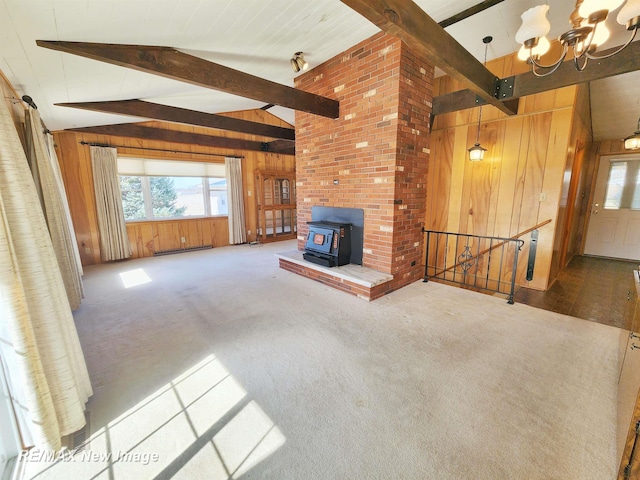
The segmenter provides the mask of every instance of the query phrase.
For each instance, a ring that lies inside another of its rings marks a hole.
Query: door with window
[[[609,157],[601,157],[591,211],[584,254],[632,260],[640,260],[640,156]]]

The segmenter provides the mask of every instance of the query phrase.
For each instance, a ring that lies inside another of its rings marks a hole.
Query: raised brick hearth
[[[363,266],[393,276],[382,294],[392,291],[422,278],[423,233],[422,228],[425,215],[427,166],[429,158],[429,125],[432,97],[433,66],[416,56],[399,39],[380,33],[297,78],[296,88],[336,99],[340,102],[340,117],[334,120],[296,111],[296,175],[298,218],[298,249],[303,249],[313,206],[360,208],[364,210]],[[317,280],[317,271],[310,272],[296,264],[282,267]],[[380,296],[377,291],[374,295],[363,295],[368,298]]]

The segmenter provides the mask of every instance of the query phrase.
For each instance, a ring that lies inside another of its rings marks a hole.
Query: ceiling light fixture
[[[307,70],[309,65],[304,58],[303,52],[296,52],[290,61],[293,70],[296,72]]]
[[[532,72],[539,77],[545,76],[555,72],[564,61],[570,48],[573,52],[575,69],[582,72],[587,65],[589,59],[598,60],[614,56],[625,48],[633,41],[640,26],[640,0],[627,0],[625,5],[621,8],[617,16],[617,22],[628,30],[632,32],[627,42],[615,51],[605,55],[597,55],[598,48],[609,38],[610,33],[604,24],[610,12],[620,7],[626,0],[576,0],[575,9],[569,18],[572,28],[558,38],[563,48],[560,58],[550,65],[542,65],[538,60],[550,49],[550,42],[545,38],[551,27],[546,16],[550,5],[539,5],[524,12],[521,16],[523,22],[515,37],[517,42],[522,44],[518,56],[521,60],[530,62]]]
[[[640,149],[640,117],[638,121],[637,129],[634,134],[624,139],[624,146],[626,150],[636,150]]]
[[[476,140],[475,145],[468,149],[469,155],[469,160],[473,162],[482,161],[484,157],[484,153],[488,150],[481,146],[479,141],[481,121],[482,115],[482,104],[479,108],[477,129],[476,136]],[[484,64],[486,65],[487,58],[488,44],[493,40],[493,36],[485,36],[482,41],[485,45]]]

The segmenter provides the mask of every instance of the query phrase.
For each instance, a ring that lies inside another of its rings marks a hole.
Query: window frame
[[[151,222],[214,218],[228,217],[228,213],[220,214],[211,214],[211,191],[224,191],[224,188],[210,188],[210,179],[221,179],[227,181],[226,176],[201,176],[185,175],[185,177],[200,178],[202,189],[202,198],[204,206],[204,215],[175,216],[169,217],[155,217],[153,211],[153,200],[151,192],[151,184],[150,179],[153,177],[159,177],[172,178],[181,176],[179,175],[148,175],[124,173],[117,172],[120,180],[123,177],[139,177],[141,182],[141,189],[143,200],[145,218],[125,219],[125,223]],[[125,198],[122,198],[123,203]]]
[[[640,206],[634,206],[634,201],[638,197],[640,189],[640,158],[635,157],[629,158],[624,158],[616,157],[610,159],[607,175],[607,182],[605,188],[603,203],[603,210],[631,210],[635,211],[640,210]],[[617,164],[624,164],[625,169],[623,183],[621,187],[622,191],[620,193],[619,205],[615,206],[606,206],[609,199],[610,188],[612,187],[612,173]]]

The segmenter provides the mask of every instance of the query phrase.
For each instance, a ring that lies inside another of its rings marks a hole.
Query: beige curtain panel
[[[54,149],[50,149],[48,140],[43,131],[40,116],[37,110],[29,108],[26,114],[26,132],[27,144],[29,148],[27,152],[36,188],[39,194],[54,249],[69,301],[72,310],[76,310],[84,297],[84,293],[82,281],[82,269],[78,249],[63,182],[57,158]]]
[[[227,157],[225,160],[225,166],[229,207],[228,209],[229,239],[230,244],[240,244],[246,242],[245,216],[243,186],[242,179],[241,158]]]
[[[56,178],[56,183],[58,184],[60,192],[62,193],[64,212],[67,218],[67,222],[69,229],[73,234],[72,249],[75,257],[79,272],[81,276],[84,274],[77,239],[75,236],[75,229],[73,223],[70,209],[66,194],[62,173],[60,169],[60,164],[55,149],[55,144],[53,134],[47,133],[46,135],[48,150],[51,162]]]
[[[116,148],[91,146],[90,150],[92,162],[94,184],[97,212],[97,216],[100,238],[101,257],[103,261],[111,261],[129,258],[132,253],[126,229],[126,224],[123,210],[120,183],[117,168],[117,152]]]
[[[8,381],[12,400],[24,443],[42,448],[60,449],[62,436],[75,432],[85,424],[84,405],[92,392],[87,370],[58,263],[27,160],[6,103],[0,101],[0,311],[1,315],[0,342],[3,364],[11,366]]]

